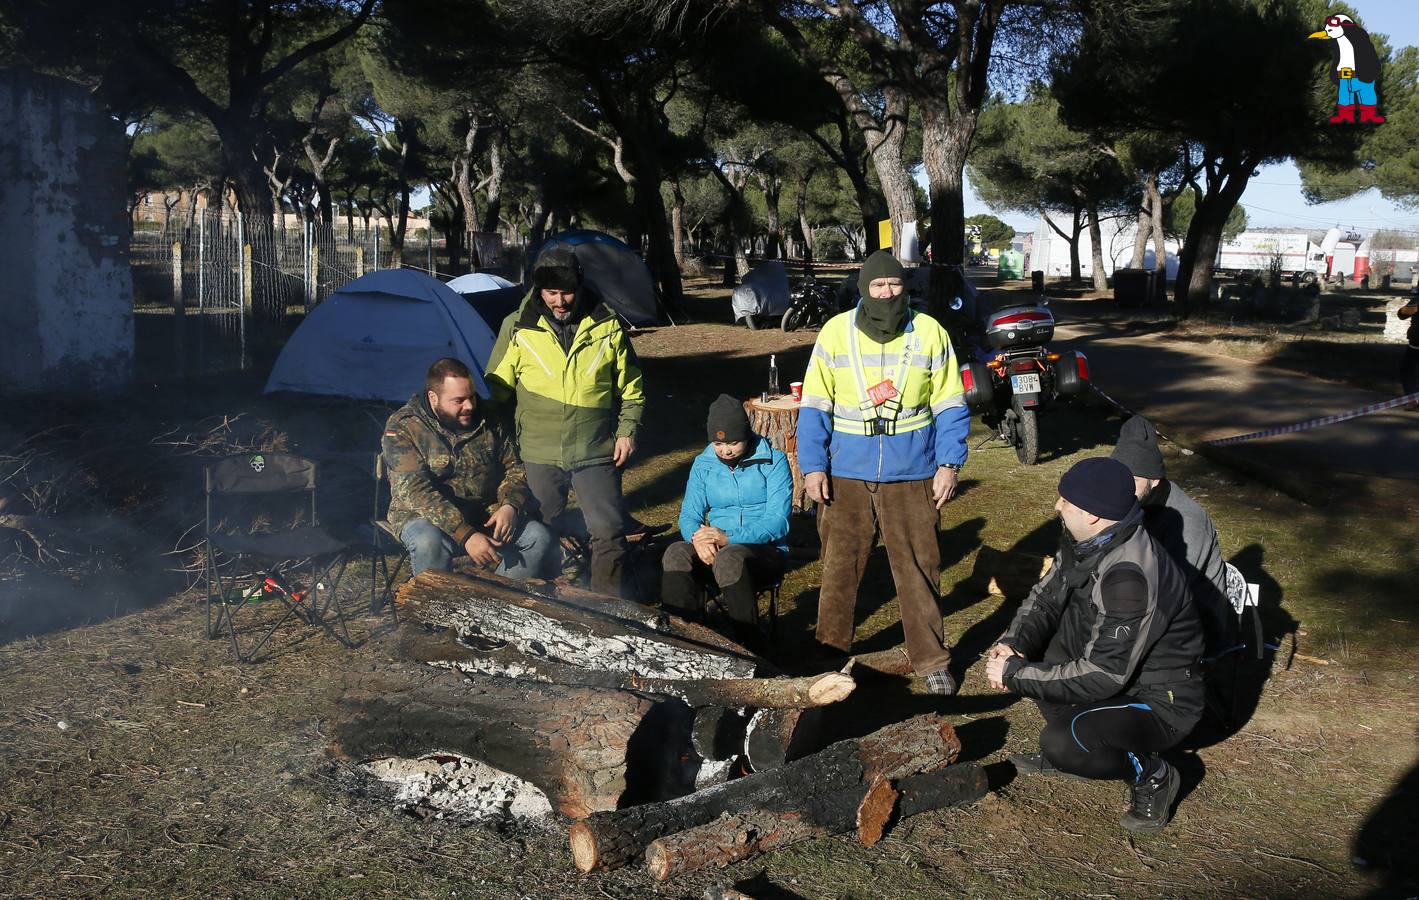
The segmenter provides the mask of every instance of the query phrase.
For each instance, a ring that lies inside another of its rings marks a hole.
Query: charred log
[[[693,789],[694,760],[689,741],[690,710],[677,700],[658,701],[630,692],[468,676],[431,667],[395,664],[350,677],[342,695],[331,750],[337,760],[360,763],[392,757],[419,759],[448,753],[471,759],[536,785],[562,814],[574,818],[631,804],[677,797]]]
[[[810,677],[759,679],[675,679],[647,678],[632,674],[586,669],[538,656],[525,654],[508,645],[482,651],[462,642],[452,630],[429,631],[416,624],[406,623],[401,630],[399,655],[406,660],[453,667],[471,674],[490,675],[568,685],[625,690],[666,695],[680,699],[692,707],[799,708],[826,705],[845,699],[856,687],[851,677],[837,672]]]
[[[590,669],[625,673],[652,678],[750,678],[756,673],[756,659],[653,630],[637,622],[596,613],[485,580],[428,570],[401,586],[397,595],[406,615],[415,621],[444,626],[510,644],[520,652]]]
[[[895,779],[948,766],[960,753],[960,744],[951,726],[938,715],[928,714],[888,726],[865,737],[837,742],[824,750],[767,772],[758,773],[672,801],[597,813],[572,825],[570,840],[575,866],[583,872],[618,868],[641,856],[652,840],[716,821],[720,816],[752,809],[791,815],[813,799],[857,788],[859,795],[878,777]],[[855,817],[857,800],[852,805]]]
[[[713,865],[720,867],[798,842],[862,828],[865,823],[876,842],[896,806],[902,805],[902,815],[977,801],[985,792],[985,774],[978,766],[968,763],[914,776],[906,781],[915,782],[910,812],[898,801],[899,791],[883,776],[869,784],[804,796],[794,809],[743,809],[713,821],[651,842],[645,852],[647,869],[657,881]]]

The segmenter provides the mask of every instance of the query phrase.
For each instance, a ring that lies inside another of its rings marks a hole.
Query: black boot
[[[703,601],[701,588],[691,572],[665,571],[662,576],[661,602],[664,609],[672,614],[688,619],[697,621],[702,618]]]
[[[1150,757],[1151,769],[1161,764],[1162,772],[1155,771],[1137,784],[1129,786],[1130,809],[1120,820],[1121,827],[1133,833],[1152,834],[1160,832],[1169,821],[1172,807],[1180,788],[1180,776],[1176,769],[1157,757]]]
[[[734,583],[720,588],[720,600],[729,616],[735,623],[753,628],[757,626],[758,618],[757,599],[751,579],[747,573]]]

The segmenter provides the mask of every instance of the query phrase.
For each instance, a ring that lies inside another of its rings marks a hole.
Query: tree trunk
[[[1226,220],[1244,192],[1255,165],[1247,159],[1221,160],[1216,176],[1208,176],[1207,191],[1198,198],[1180,259],[1175,294],[1180,314],[1185,317],[1205,310],[1210,301],[1214,265]]]
[[[915,184],[905,163],[904,151],[907,134],[910,107],[905,93],[896,87],[884,90],[886,101],[886,123],[883,131],[863,134],[869,146],[874,148],[872,157],[890,218],[894,253],[899,259],[902,249],[901,235],[904,224],[917,220]],[[868,238],[871,242],[871,232],[876,230],[876,223],[872,223]]]
[[[487,202],[481,221],[481,231],[485,233],[493,233],[498,231],[502,208],[502,187],[505,175],[505,164],[503,158],[505,135],[502,130],[498,128],[489,144],[489,168],[484,189]]]
[[[960,754],[960,744],[951,725],[937,714],[927,714],[885,727],[865,737],[838,742],[822,751],[767,772],[758,773],[697,792],[674,803],[654,803],[594,814],[572,825],[570,840],[574,863],[580,872],[616,869],[641,856],[652,840],[712,822],[724,814],[749,809],[789,812],[803,807],[808,799],[838,793],[855,787],[864,789],[878,778],[897,779],[947,766]]]
[[[713,865],[720,867],[810,839],[856,830],[868,846],[875,844],[894,812],[899,819],[921,812],[976,802],[989,790],[985,771],[972,762],[911,776],[895,786],[885,777],[840,790],[809,795],[792,809],[739,809],[709,823],[653,840],[645,851],[647,870],[658,881]]]
[[[1102,232],[1097,203],[1091,199],[1087,203],[1088,225],[1091,242],[1091,261],[1093,286],[1096,292],[1108,292],[1108,278],[1105,266],[1102,242]]]
[[[1151,230],[1151,206],[1156,184],[1157,174],[1150,171],[1144,181],[1145,195],[1139,207],[1136,219],[1136,230],[1132,256],[1130,260],[1130,268],[1140,269],[1144,266],[1148,241]]]
[[[1079,239],[1082,232],[1083,224],[1081,218],[1081,209],[1077,204],[1072,210],[1072,223],[1070,240],[1071,284],[1077,284],[1082,281],[1082,269],[1080,256]]]
[[[458,753],[538,786],[560,813],[574,819],[632,804],[678,797],[693,789],[692,769],[682,761],[693,754],[689,742],[690,711],[676,700],[657,701],[629,692],[567,687],[496,678],[474,677],[424,666],[386,663],[347,677],[332,731],[331,755],[346,764],[391,757],[415,759],[434,754]]]
[[[670,633],[657,632],[637,622],[593,613],[561,601],[549,600],[450,573],[428,570],[401,586],[397,596],[407,615],[420,622],[454,628],[513,645],[519,652],[577,666],[655,678],[746,678],[755,675],[756,660],[705,647]]]
[[[671,181],[672,195],[671,224],[673,244],[673,251],[677,266],[683,270],[685,257],[684,236],[684,211],[685,201],[679,180],[677,177]]]
[[[814,253],[813,229],[808,219],[807,202],[809,186],[815,170],[809,167],[800,175],[795,207],[795,215],[803,248],[802,253],[804,260],[805,271],[811,271]]]
[[[963,276],[961,268],[965,261],[965,234],[963,188],[963,172],[965,160],[976,126],[976,114],[958,109],[953,116],[944,101],[923,105],[923,161],[927,176],[931,210],[931,248],[933,265],[952,268],[933,271],[931,302],[939,304]],[[937,277],[938,272],[955,278],[942,279]]]
[[[765,198],[766,208],[767,236],[763,256],[767,259],[777,259],[783,255],[783,232],[781,214],[779,207],[782,185],[777,177],[770,175],[758,179]]]
[[[481,651],[459,640],[451,629],[430,631],[420,625],[405,623],[400,630],[399,655],[407,661],[449,666],[471,674],[495,676],[572,686],[661,694],[681,700],[691,707],[742,707],[795,709],[821,706],[837,702],[851,694],[856,684],[850,676],[835,672],[812,677],[748,679],[670,679],[648,678],[628,673],[586,669],[552,660],[543,656],[523,654],[510,647]]]
[[[1154,244],[1155,260],[1155,269],[1165,280],[1167,267],[1166,256],[1166,238],[1163,225],[1163,199],[1158,187],[1156,176],[1151,184],[1150,197],[1152,235]]]

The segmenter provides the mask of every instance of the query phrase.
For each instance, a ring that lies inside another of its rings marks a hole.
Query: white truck
[[[1286,279],[1297,273],[1307,285],[1328,273],[1327,256],[1334,255],[1323,246],[1311,241],[1305,232],[1280,232],[1246,231],[1219,247],[1216,269],[1219,273],[1264,275],[1275,266],[1279,266],[1281,276]],[[1332,232],[1338,244],[1339,232],[1333,229]],[[1326,243],[1330,243],[1331,234],[1328,234]]]

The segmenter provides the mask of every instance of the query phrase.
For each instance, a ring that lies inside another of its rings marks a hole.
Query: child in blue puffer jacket
[[[678,519],[683,541],[668,546],[663,559],[662,602],[673,613],[697,618],[703,609],[702,593],[713,584],[742,637],[756,636],[757,613],[756,590],[772,585],[782,576],[786,560],[792,480],[786,455],[752,432],[742,402],[723,393],[710,407],[707,424],[710,445],[694,460]]]

